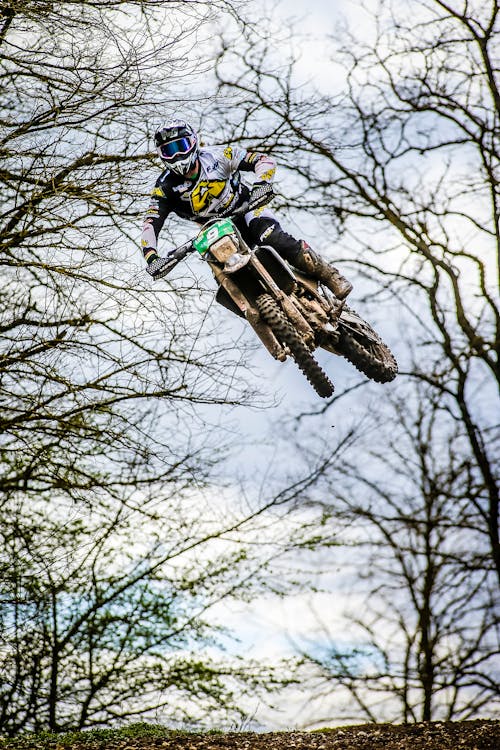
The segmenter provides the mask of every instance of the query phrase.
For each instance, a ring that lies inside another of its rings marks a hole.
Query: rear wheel
[[[338,330],[340,337],[336,345],[337,351],[369,378],[379,383],[390,382],[395,378],[398,371],[397,363],[391,351],[370,325],[349,308],[345,306],[339,320]]]
[[[261,294],[256,301],[256,305],[263,320],[271,329],[280,342],[288,347],[294,360],[318,394],[324,398],[331,396],[334,390],[333,384],[313,357],[297,331],[286,317],[279,305],[269,294]]]

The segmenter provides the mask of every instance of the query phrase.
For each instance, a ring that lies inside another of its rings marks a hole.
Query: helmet
[[[190,171],[195,165],[198,155],[198,138],[196,133],[189,123],[182,120],[173,120],[164,123],[156,130],[154,138],[157,151],[160,157],[172,172],[180,175],[184,175]]]

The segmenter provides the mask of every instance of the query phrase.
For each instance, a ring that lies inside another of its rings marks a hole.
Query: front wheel
[[[369,324],[365,321],[353,310],[345,306],[341,314],[338,325],[339,339],[336,345],[337,351],[369,378],[377,382],[383,383],[392,381],[396,376],[398,369],[397,363],[391,351]]]
[[[326,398],[332,395],[334,390],[333,384],[310,353],[308,348],[284,313],[275,299],[268,294],[261,294],[256,300],[256,305],[263,320],[271,329],[280,342],[288,347],[293,358],[320,397]]]

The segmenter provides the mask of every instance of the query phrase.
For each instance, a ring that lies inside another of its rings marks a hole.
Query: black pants
[[[278,252],[280,256],[294,266],[297,256],[302,255],[303,249],[302,242],[296,239],[291,235],[284,231],[277,220],[268,216],[263,216],[250,219],[248,225],[244,218],[237,218],[235,223],[243,238],[250,246],[257,244],[265,244],[270,246]]]

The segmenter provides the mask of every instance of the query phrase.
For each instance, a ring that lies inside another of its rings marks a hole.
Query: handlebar
[[[195,238],[192,238],[182,245],[169,252],[165,257],[170,260],[177,261],[181,260],[194,250],[193,244],[192,244]],[[245,201],[244,203],[229,215],[229,218],[242,215],[249,210],[249,202]],[[228,215],[215,214],[207,218],[207,221],[219,220],[219,219],[228,217]]]
[[[249,200],[246,200],[236,209],[229,214],[215,214],[207,218],[207,222],[221,219],[222,218],[231,218],[243,215],[249,211],[261,206],[256,204],[251,206]],[[182,245],[169,252],[165,257],[170,260],[178,262],[182,260],[187,255],[194,250],[193,244],[192,244],[195,238],[193,238]],[[263,205],[268,202],[267,200]]]
[[[192,238],[178,247],[167,253],[165,257],[157,259],[154,263],[160,263],[160,267],[155,269],[148,269],[148,272],[156,279],[162,278],[175,268],[176,265],[195,249],[193,243],[195,238]],[[207,222],[217,220],[224,218],[233,218],[244,214],[253,209],[265,204],[270,201],[268,196],[257,196],[262,200],[257,200],[255,204],[248,200],[244,201],[240,206],[229,214],[217,214],[207,217]]]
[[[178,262],[183,259],[187,255],[194,250],[193,243],[193,238],[182,245],[169,252],[165,257],[169,260],[174,260]]]

